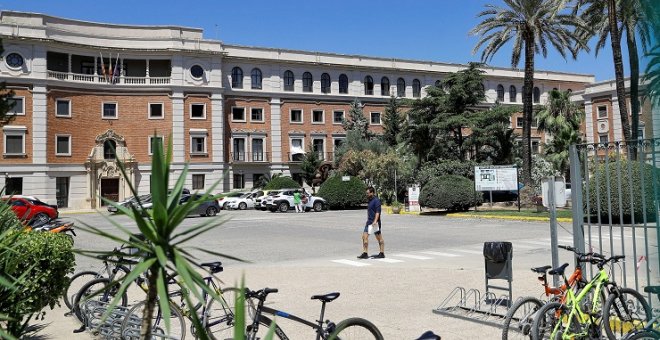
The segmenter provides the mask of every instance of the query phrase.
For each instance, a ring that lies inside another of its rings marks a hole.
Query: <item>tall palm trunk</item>
[[[532,174],[531,137],[531,129],[533,109],[532,100],[534,69],[534,58],[535,54],[534,47],[534,37],[531,32],[525,34],[525,69],[524,74],[523,97],[523,146],[522,150],[523,154],[523,183],[527,186],[532,185]]]
[[[157,302],[157,281],[159,277],[158,267],[149,269],[147,278],[148,284],[147,296],[144,308],[140,336],[141,339],[151,339],[152,335],[152,331],[151,326],[154,312],[154,308]]]
[[[610,35],[615,69],[616,87],[616,91],[618,100],[620,117],[624,138],[626,140],[631,140],[631,131],[628,116],[627,104],[624,78],[624,74],[622,57],[620,36],[618,26],[616,0],[608,0],[608,15],[610,30]]]
[[[630,69],[630,87],[631,109],[631,139],[634,141],[638,139],[639,123],[639,113],[640,109],[639,94],[639,82],[640,74],[637,44],[634,27],[626,27],[626,34],[629,57]],[[630,158],[634,160],[637,158],[637,152],[636,148],[630,148]]]

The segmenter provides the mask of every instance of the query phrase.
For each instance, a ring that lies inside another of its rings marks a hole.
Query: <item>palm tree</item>
[[[645,72],[645,77],[648,82],[647,87],[647,95],[652,99],[652,105],[660,105],[660,15],[651,0],[643,0],[642,5],[648,25],[649,25],[651,30],[655,35],[652,44],[652,50],[644,56],[648,58],[648,63]]]
[[[512,67],[517,67],[523,54],[525,62],[523,97],[523,183],[531,185],[531,127],[533,110],[532,95],[534,84],[534,61],[535,55],[540,53],[543,57],[547,57],[547,45],[552,45],[565,59],[567,50],[573,58],[577,58],[578,48],[589,49],[582,38],[576,32],[576,28],[587,29],[580,17],[562,13],[566,7],[566,0],[503,0],[507,7],[500,7],[492,5],[486,5],[486,10],[477,15],[484,20],[469,32],[481,37],[473,50],[474,54],[485,45],[481,57],[482,62],[489,61],[506,44],[513,41],[511,63]]]
[[[580,142],[580,126],[584,113],[582,108],[578,105],[570,100],[570,92],[566,91],[562,91],[552,90],[549,94],[548,103],[537,113],[538,125],[538,130],[544,132],[550,133],[552,137],[551,142],[546,146],[545,151],[546,156],[553,164],[556,170],[567,176],[569,175],[569,156],[568,152],[570,144],[576,144]]]
[[[637,36],[645,53],[650,43],[650,28],[640,0],[578,0],[578,6],[576,6],[576,14],[580,7],[587,6],[581,14],[592,30],[581,32],[587,40],[594,36],[598,38],[595,50],[596,55],[604,47],[609,36],[611,42],[615,67],[616,87],[623,132],[625,140],[636,140],[638,133],[640,104],[639,99],[639,84],[640,74]],[[631,124],[628,120],[627,101],[620,98],[626,98],[622,57],[621,50],[621,39],[625,35],[629,55],[630,71]]]

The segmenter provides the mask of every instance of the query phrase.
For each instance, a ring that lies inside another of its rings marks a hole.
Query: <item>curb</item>
[[[506,220],[529,221],[535,221],[548,222],[551,220],[547,217],[526,217],[522,216],[492,215],[477,215],[461,213],[446,214],[447,217],[464,218],[501,219]],[[568,222],[568,223],[572,222],[572,218],[557,218],[557,222]]]
[[[422,213],[420,212],[414,212],[401,210],[399,214],[397,215],[420,215]],[[391,215],[396,215],[398,214],[394,214],[392,211],[392,207],[390,206],[384,206],[386,214]]]

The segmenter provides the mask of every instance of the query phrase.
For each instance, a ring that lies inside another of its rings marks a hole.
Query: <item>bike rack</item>
[[[509,307],[512,305],[512,247],[510,242],[485,242],[484,246],[485,268],[485,293],[473,288],[467,290],[463,287],[455,287],[440,304],[437,308],[433,309],[433,313],[481,323],[501,328]],[[490,284],[489,280],[502,279],[508,281],[508,287],[502,287]],[[491,290],[502,290],[508,293],[498,296]]]
[[[115,306],[104,321],[103,316],[108,310],[109,304],[110,303],[97,300],[88,300],[81,307],[81,312],[83,316],[83,323],[89,331],[105,338],[106,339],[115,339],[122,338],[121,327],[129,311],[129,308],[121,306]],[[129,325],[138,329],[142,321],[137,318],[131,318]]]

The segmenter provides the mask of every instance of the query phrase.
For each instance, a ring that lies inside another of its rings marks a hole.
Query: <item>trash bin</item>
[[[484,242],[483,253],[485,260],[485,277],[487,302],[494,299],[488,297],[498,297],[490,290],[499,290],[508,292],[506,303],[510,308],[512,301],[512,242],[498,242]],[[495,285],[491,284],[490,280],[507,280],[507,288],[500,285]],[[496,299],[497,301],[504,302],[504,299]]]

